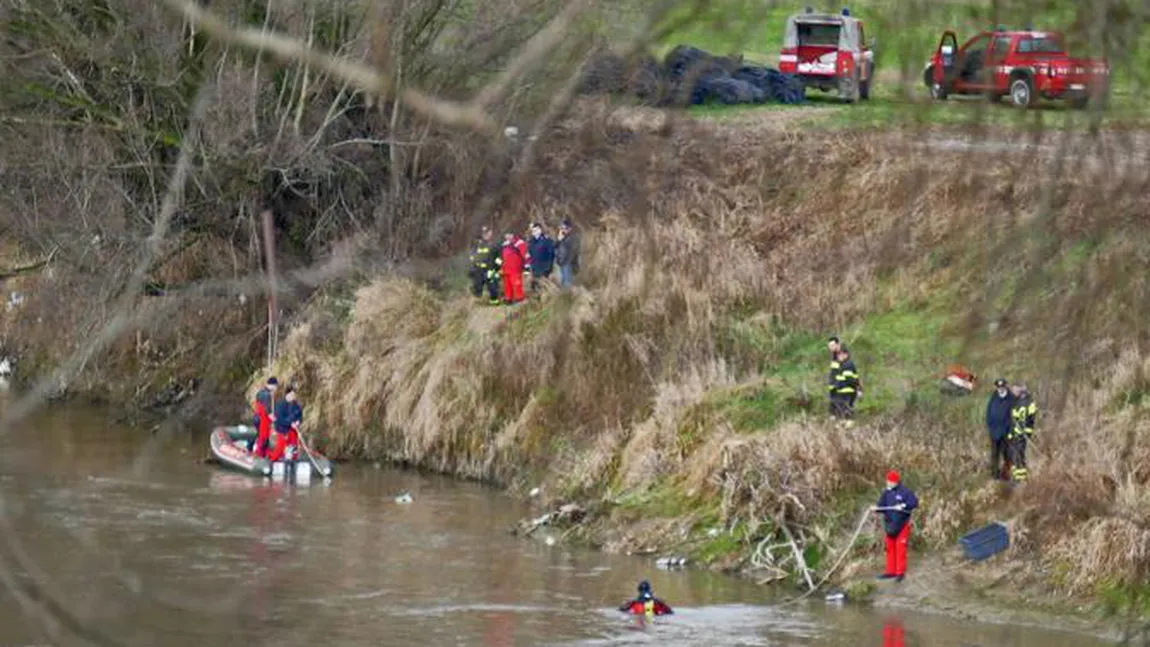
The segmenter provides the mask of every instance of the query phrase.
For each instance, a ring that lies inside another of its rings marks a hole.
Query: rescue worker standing
[[[302,408],[297,399],[296,391],[290,386],[285,389],[285,399],[276,405],[274,425],[276,434],[276,444],[268,458],[273,462],[281,460],[293,460],[297,458],[299,441],[298,434],[302,420]]]
[[[1015,482],[1025,482],[1029,476],[1026,460],[1027,445],[1034,432],[1037,413],[1037,406],[1033,401],[1025,383],[1020,383],[1013,386],[1011,390],[1013,395],[1012,420],[1012,426],[1009,438],[1010,460],[1012,464],[1011,475]]]
[[[257,431],[257,437],[248,443],[248,449],[260,457],[267,457],[272,424],[274,420],[275,393],[278,386],[278,380],[274,377],[269,377],[264,387],[257,392],[253,405],[254,412],[253,421]]]
[[[892,579],[900,582],[904,579],[907,561],[907,549],[911,527],[911,512],[918,506],[918,501],[914,493],[908,488],[901,484],[898,472],[891,470],[886,476],[886,488],[878,500],[875,512],[882,515],[883,526],[885,534],[886,562],[886,571],[877,578],[881,580]]]
[[[523,281],[524,275],[530,268],[529,259],[526,249],[526,244],[512,233],[507,233],[501,251],[501,269],[504,292],[504,303],[513,304],[523,301],[524,297]]]
[[[494,243],[492,229],[488,226],[484,226],[481,231],[481,235],[471,253],[469,271],[472,282],[472,292],[474,297],[480,298],[485,288],[486,289],[490,303],[497,306],[500,302],[497,283],[498,270],[501,263],[500,248]]]
[[[830,412],[832,416],[842,419],[849,419],[853,417],[853,409],[858,393],[862,390],[856,367],[850,358],[849,351],[842,347],[836,350],[828,379],[828,388],[830,399]]]
[[[995,390],[991,395],[987,404],[986,413],[986,426],[990,441],[990,465],[992,478],[1002,480],[1009,480],[1011,462],[1008,438],[1013,427],[1013,418],[1014,396],[1008,388],[1006,379],[999,378],[994,381]]]

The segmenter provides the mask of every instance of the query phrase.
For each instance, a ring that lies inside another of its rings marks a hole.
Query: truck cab
[[[788,74],[793,74],[801,78],[805,85],[825,91],[836,91],[839,97],[848,102],[869,99],[875,65],[873,48],[867,45],[864,22],[852,17],[846,8],[840,15],[816,13],[809,8],[804,12],[790,16],[786,23],[783,46],[779,59],[779,71]]]
[[[1090,100],[1104,95],[1108,90],[1110,69],[1105,59],[1073,58],[1067,53],[1062,35],[1055,32],[1032,30],[994,30],[980,33],[959,45],[954,31],[944,32],[934,53],[924,69],[924,81],[934,100],[944,100],[950,95],[983,95],[994,101],[1007,97],[1017,107],[1029,107],[1041,99],[1065,99],[1077,108],[1085,107]]]

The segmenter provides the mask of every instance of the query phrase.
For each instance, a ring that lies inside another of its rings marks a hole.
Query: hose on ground
[[[815,586],[801,595],[788,599],[778,605],[783,606],[798,602],[808,597],[823,586],[843,564],[864,528],[871,514],[882,509],[868,506],[864,511],[854,532],[851,538],[842,551],[837,560],[818,582]]]

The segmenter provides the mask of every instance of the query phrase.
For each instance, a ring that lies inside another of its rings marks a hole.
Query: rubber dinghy
[[[211,452],[215,459],[223,465],[238,471],[253,475],[266,476],[273,476],[273,463],[267,459],[257,456],[248,449],[248,443],[257,437],[259,431],[252,426],[240,425],[216,427],[211,434],[210,439]],[[297,463],[306,463],[309,468],[313,467],[320,477],[331,477],[333,473],[331,462],[324,456],[309,448],[305,449],[301,447],[301,455]]]

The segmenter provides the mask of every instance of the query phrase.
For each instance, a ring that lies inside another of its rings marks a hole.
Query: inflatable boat
[[[259,431],[252,426],[242,425],[216,427],[210,435],[210,444],[212,455],[220,464],[241,472],[252,475],[275,477],[289,475],[306,478],[314,470],[321,477],[330,478],[333,473],[331,462],[327,458],[308,447],[301,447],[298,461],[272,463],[268,459],[257,456],[248,449],[249,442],[253,442]]]

